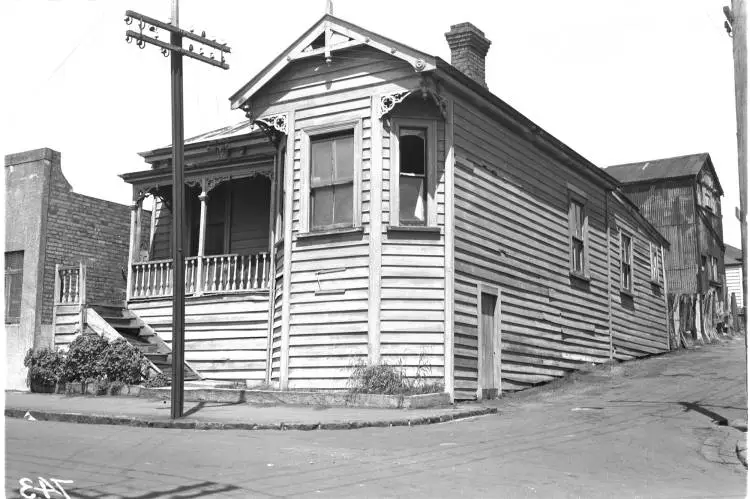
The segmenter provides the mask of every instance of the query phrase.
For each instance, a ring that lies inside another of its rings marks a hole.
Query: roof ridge
[[[637,165],[662,161],[681,159],[690,157],[709,156],[709,152],[705,151],[707,152],[694,153],[675,156],[666,157],[654,159],[650,159],[618,164],[610,165],[605,167],[605,169],[611,168],[628,166]]]

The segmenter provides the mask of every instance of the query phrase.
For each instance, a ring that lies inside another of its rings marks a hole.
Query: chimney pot
[[[445,36],[451,51],[451,64],[484,87],[488,87],[485,80],[485,58],[491,43],[477,27],[467,21],[456,25],[452,25],[450,31]]]

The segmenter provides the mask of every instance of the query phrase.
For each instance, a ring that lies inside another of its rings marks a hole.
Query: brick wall
[[[50,174],[50,194],[48,212],[46,254],[44,274],[42,323],[51,323],[54,288],[54,265],[77,265],[81,260],[87,267],[87,302],[124,301],[126,284],[122,273],[127,271],[127,261],[129,248],[130,206],[73,193],[58,164],[52,166]],[[151,212],[143,211],[143,234],[147,239]]]

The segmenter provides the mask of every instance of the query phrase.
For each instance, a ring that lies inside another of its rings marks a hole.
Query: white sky
[[[452,24],[470,20],[493,42],[487,57],[487,81],[491,91],[598,166],[709,151],[725,192],[723,203],[725,242],[740,246],[739,225],[733,215],[739,199],[733,77],[732,44],[724,29],[722,7],[731,0],[572,0],[498,1],[334,0],[334,15],[449,61],[451,56],[443,35]],[[4,0],[0,22],[4,64],[0,87],[0,151],[3,155],[47,146],[62,152],[63,171],[77,192],[127,204],[132,191],[117,175],[148,168],[137,153],[171,143],[169,62],[151,45],[142,50],[125,42],[124,11],[129,9],[169,22],[170,0],[55,0]],[[228,98],[324,14],[326,0],[213,1],[181,0],[180,24],[226,40],[232,49],[229,72],[187,59],[185,65],[185,137],[244,120],[242,111],[230,111]]]

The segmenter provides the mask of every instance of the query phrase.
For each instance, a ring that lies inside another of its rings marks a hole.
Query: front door
[[[497,398],[500,381],[499,368],[500,353],[499,348],[499,332],[497,328],[498,296],[489,293],[481,292],[479,331],[480,360],[479,365],[479,398],[484,399]]]

